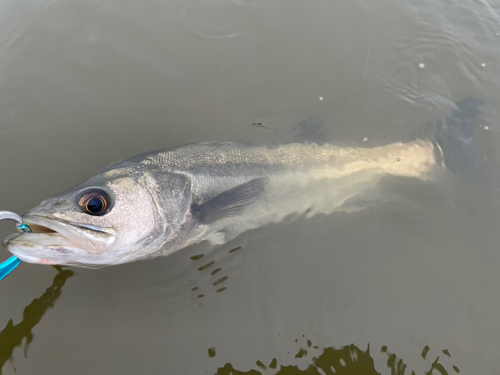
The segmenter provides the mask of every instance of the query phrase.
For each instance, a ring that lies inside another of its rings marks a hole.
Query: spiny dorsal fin
[[[321,145],[326,143],[325,138],[326,132],[326,128],[324,123],[319,117],[313,116],[303,121],[293,129],[292,138],[294,142],[303,143],[315,143]]]

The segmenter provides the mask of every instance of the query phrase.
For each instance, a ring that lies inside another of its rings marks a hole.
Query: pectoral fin
[[[237,186],[218,195],[206,202],[200,205],[192,206],[193,215],[198,218],[198,220],[204,224],[239,214],[244,208],[257,200],[261,196],[268,181],[268,177],[260,177]]]

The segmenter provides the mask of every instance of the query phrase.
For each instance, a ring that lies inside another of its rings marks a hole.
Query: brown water
[[[112,162],[143,152],[189,142],[228,139],[277,144],[289,141],[293,127],[306,118],[317,116],[326,123],[328,140],[340,144],[366,147],[413,139],[427,122],[445,118],[453,103],[471,95],[487,101],[478,121],[476,135],[489,161],[492,181],[499,172],[495,147],[499,144],[500,56],[500,6],[493,1],[365,0],[274,0],[109,1],[5,0],[0,6],[0,208],[21,213],[46,198],[93,175]],[[382,181],[380,205],[357,213],[295,218],[246,233],[216,249],[203,242],[165,258],[96,270],[63,269],[24,263],[0,285],[0,364],[3,374],[362,374],[496,374],[500,365],[500,271],[500,214],[496,184],[471,186],[449,176],[433,183],[391,177]],[[1,237],[12,231],[12,224],[1,224]]]

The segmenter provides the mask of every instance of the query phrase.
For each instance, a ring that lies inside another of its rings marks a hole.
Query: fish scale
[[[100,267],[167,255],[204,240],[217,244],[231,240],[242,232],[298,215],[330,214],[335,211],[353,211],[367,208],[376,198],[376,194],[369,194],[386,175],[427,180],[440,177],[437,171],[447,169],[463,180],[480,177],[482,161],[473,138],[476,117],[482,102],[471,97],[457,104],[447,120],[436,124],[432,136],[405,143],[401,142],[370,148],[341,147],[329,144],[297,143],[271,147],[234,142],[209,142],[177,146],[169,149],[145,153],[114,164],[76,187],[46,200],[23,216],[24,221],[35,228],[47,228],[37,233],[20,235],[7,241],[6,248],[21,259],[34,263],[69,265],[85,267]],[[102,207],[104,211],[94,212],[84,204],[94,201],[94,210]]]

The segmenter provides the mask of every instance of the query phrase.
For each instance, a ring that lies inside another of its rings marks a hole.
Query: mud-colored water
[[[252,1],[240,0],[143,1],[5,0],[0,5],[0,208],[22,213],[42,200],[93,175],[108,164],[139,153],[183,143],[219,139],[274,144],[290,141],[293,127],[313,115],[325,122],[327,141],[342,145],[366,147],[414,139],[428,123],[444,119],[455,102],[472,95],[485,101],[474,134],[488,163],[488,178],[473,185],[447,174],[432,182],[387,176],[379,186],[380,204],[359,212],[294,218],[242,234],[228,244],[212,248],[205,242],[164,258],[95,270],[63,268],[24,264],[0,284],[0,360],[3,374],[236,374],[455,374],[496,374],[499,368],[500,254],[498,167],[500,76],[500,6],[492,1],[367,0]],[[12,224],[1,224],[1,237],[13,231]]]

